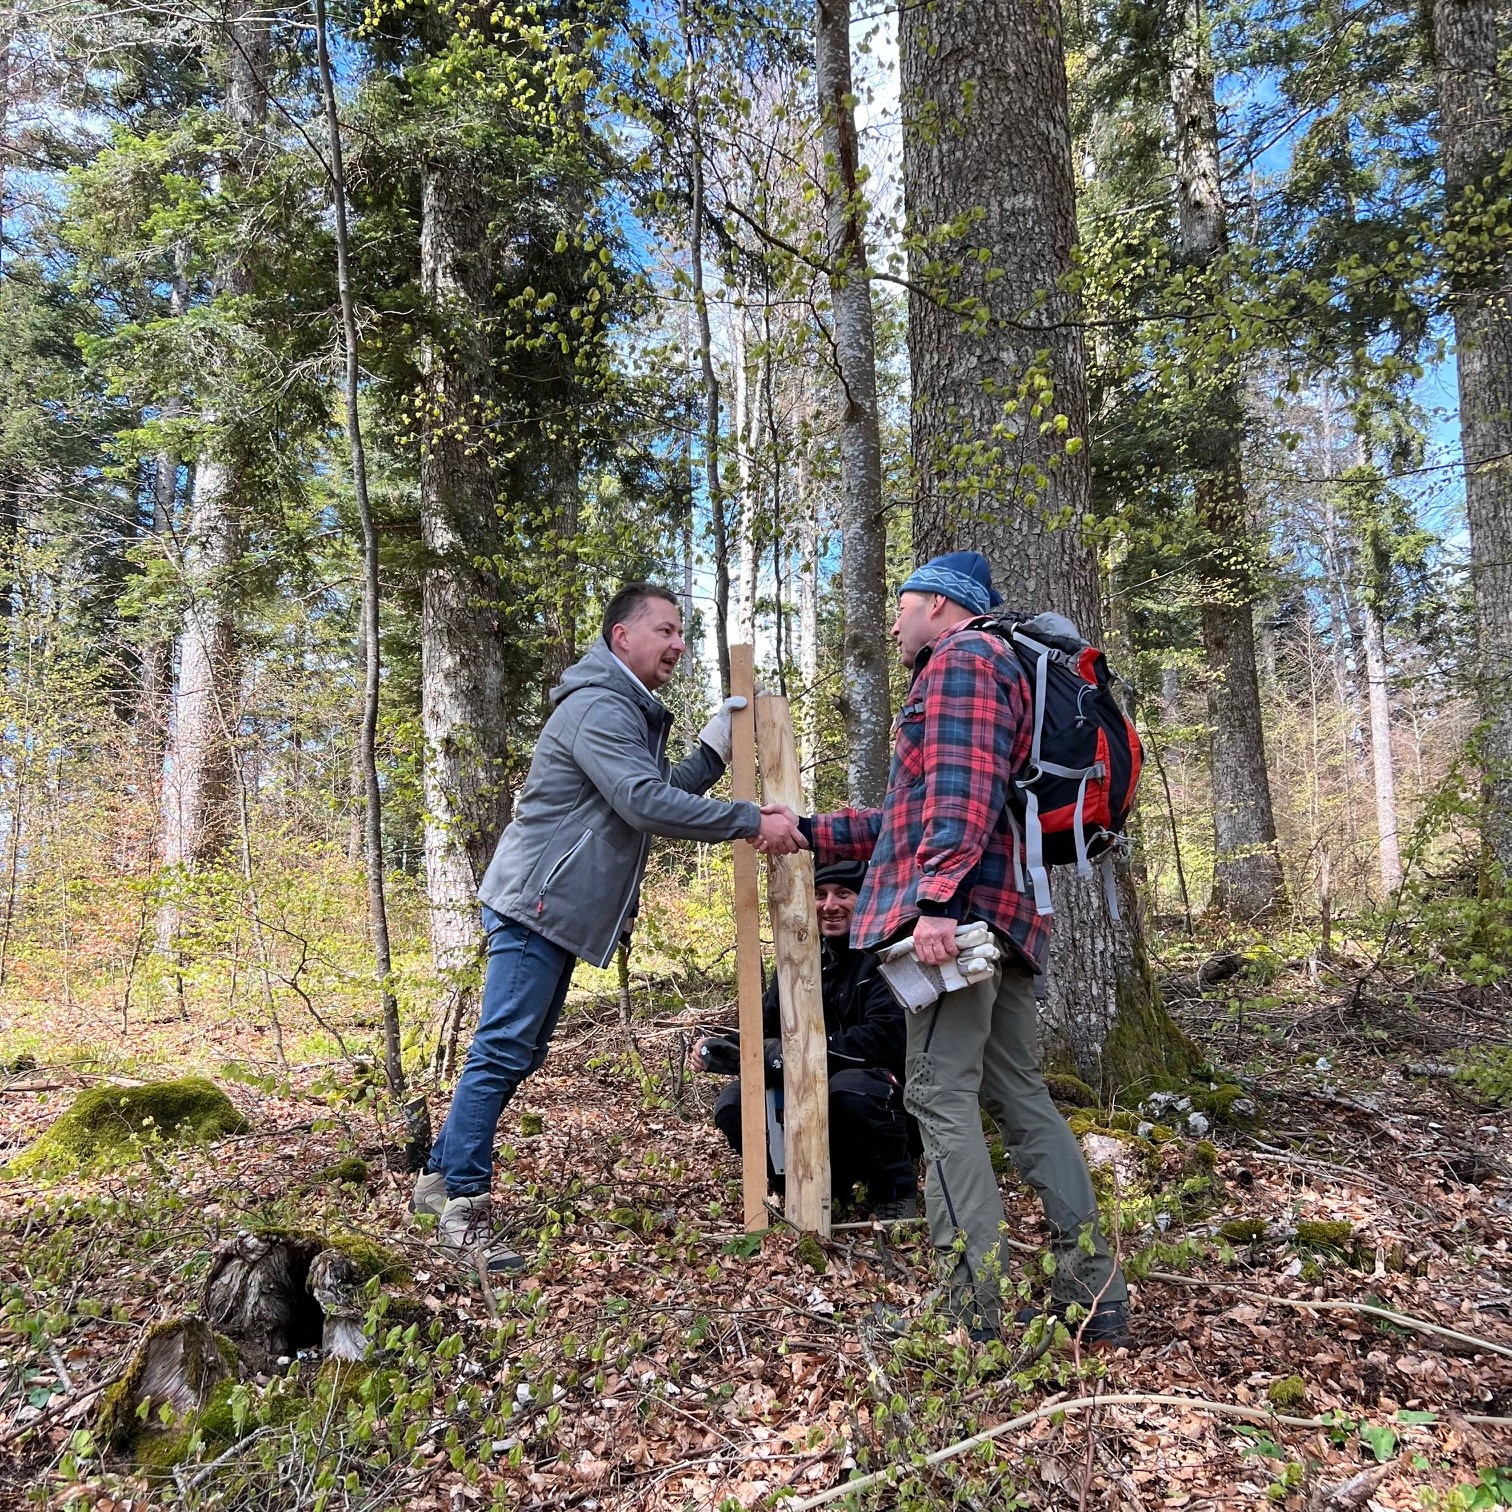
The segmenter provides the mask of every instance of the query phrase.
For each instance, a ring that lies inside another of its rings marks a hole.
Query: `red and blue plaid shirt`
[[[1015,839],[1007,804],[1009,777],[1027,758],[1032,736],[1032,691],[1018,660],[1002,637],[963,624],[946,631],[920,658],[910,690],[894,724],[895,746],[884,803],[880,809],[850,809],[814,817],[809,826],[818,864],[857,859],[871,861],[852,922],[852,944],[872,950],[908,932],[922,911],[943,912],[986,922],[1005,935],[1035,971],[1043,970],[1051,921],[1036,912],[1033,894],[1019,889],[1015,881]]]

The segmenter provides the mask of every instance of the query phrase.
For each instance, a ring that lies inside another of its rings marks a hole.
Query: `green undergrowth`
[[[1465,1057],[1454,1078],[1456,1083],[1467,1087],[1480,1102],[1493,1107],[1512,1108],[1512,1046],[1495,1046],[1474,1051]]]
[[[249,1125],[221,1090],[205,1077],[192,1077],[133,1086],[109,1083],[83,1090],[45,1132],[10,1163],[6,1174],[62,1176],[135,1159],[153,1145],[203,1143],[247,1131]]]

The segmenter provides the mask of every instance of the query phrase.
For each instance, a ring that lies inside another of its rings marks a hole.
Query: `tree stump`
[[[321,1251],[309,1265],[306,1285],[323,1315],[321,1349],[327,1357],[345,1361],[360,1361],[366,1357],[367,1343],[363,1328],[366,1306],[362,1296],[365,1277],[361,1268],[351,1256],[336,1247]]]
[[[128,1449],[144,1429],[142,1403],[147,1402],[146,1424],[154,1424],[163,1407],[169,1407],[176,1419],[201,1409],[215,1386],[232,1375],[235,1358],[205,1319],[189,1317],[163,1321],[150,1329],[122,1376],[102,1396],[96,1424],[100,1437],[116,1450]]]
[[[308,1288],[312,1263],[325,1247],[319,1238],[277,1233],[247,1233],[221,1249],[214,1258],[206,1283],[202,1308],[208,1321],[235,1342],[249,1370],[267,1371],[303,1351],[322,1347],[325,1323],[320,1305]]]

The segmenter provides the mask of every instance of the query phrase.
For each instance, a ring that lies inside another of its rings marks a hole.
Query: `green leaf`
[[[1372,1451],[1378,1463],[1386,1463],[1394,1454],[1397,1442],[1397,1435],[1390,1427],[1383,1425],[1367,1425],[1360,1427],[1360,1438]]]

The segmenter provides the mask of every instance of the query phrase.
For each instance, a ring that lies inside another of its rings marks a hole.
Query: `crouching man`
[[[616,593],[605,610],[601,637],[551,692],[553,710],[538,739],[525,784],[479,889],[488,955],[479,1021],[443,1127],[414,1192],[414,1210],[439,1216],[438,1243],[461,1258],[486,1251],[489,1270],[519,1269],[522,1257],[494,1239],[490,1201],[496,1125],[503,1109],[523,1081],[544,1063],[578,958],[604,968],[634,922],[652,835],[711,842],[747,838],[763,854],[787,854],[803,845],[790,818],[747,801],[725,802],[702,796],[723,773],[731,754],[730,709],[745,702],[734,698],[702,729],[695,750],[674,768],[665,753],[673,716],[654,695],[671,677],[685,650],[678,600],[665,587],[633,582]]]
[[[865,862],[850,861],[819,868],[815,876],[816,913],[821,937],[821,985],[829,1071],[830,1160],[834,1197],[845,1200],[859,1181],[867,1186],[869,1211],[881,1220],[918,1217],[916,1135],[903,1104],[903,1071],[906,1047],[905,1013],[879,976],[875,954],[851,948],[849,940],[852,918],[866,870]],[[764,1058],[769,1086],[782,1087],[779,988],[774,974],[763,1001]],[[737,1078],[720,1091],[713,1118],[738,1154],[742,1147],[740,1083]],[[689,1056],[694,1070],[736,1070],[736,1049],[729,1041],[710,1036],[695,1041]]]

